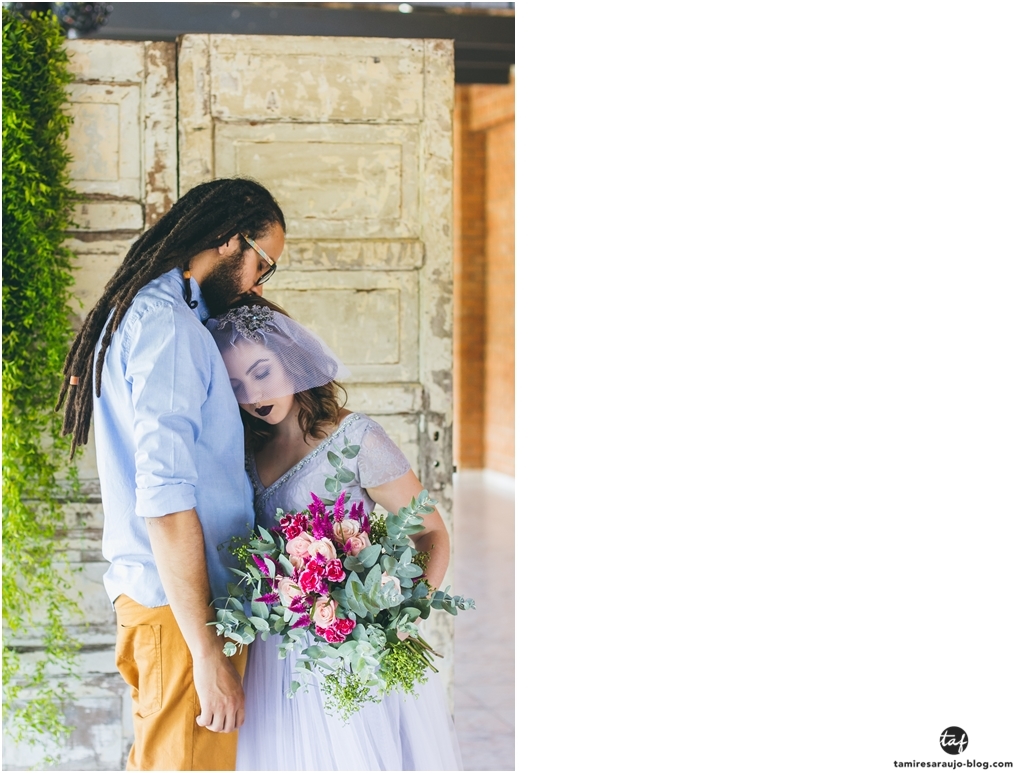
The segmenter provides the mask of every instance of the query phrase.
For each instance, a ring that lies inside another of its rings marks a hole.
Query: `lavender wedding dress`
[[[462,762],[454,727],[440,683],[435,677],[416,687],[418,698],[399,692],[384,697],[380,703],[366,705],[345,723],[325,712],[321,692],[316,684],[290,698],[287,694],[295,672],[295,651],[282,660],[278,655],[278,637],[270,635],[265,643],[259,638],[250,646],[244,680],[246,717],[238,738],[237,770],[462,770]],[[365,489],[397,479],[411,468],[406,458],[376,421],[354,412],[344,418],[336,431],[268,488],[262,485],[251,454],[246,458],[246,468],[254,486],[257,523],[267,528],[274,526],[277,507],[291,513],[309,506],[311,492],[324,499],[335,497],[326,493],[324,480],[336,472],[328,460],[328,449],[339,455],[346,442],[360,447],[357,457],[343,461],[356,478],[344,488],[347,508],[361,500],[369,513],[375,506]]]

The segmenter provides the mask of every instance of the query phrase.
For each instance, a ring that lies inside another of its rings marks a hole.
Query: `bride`
[[[278,306],[258,296],[247,296],[242,304],[207,323],[223,356],[242,414],[246,440],[246,469],[254,487],[256,523],[266,528],[274,527],[277,508],[291,513],[307,507],[311,493],[328,500],[342,495],[325,490],[325,480],[337,472],[327,459],[330,449],[343,458],[351,479],[343,488],[346,506],[362,502],[368,514],[376,504],[393,513],[409,503],[423,488],[405,457],[379,424],[362,414],[344,409],[338,402],[339,380],[350,373],[320,339],[292,319]],[[295,652],[280,660],[275,636],[251,643],[243,682],[246,698],[245,721],[238,736],[237,770],[447,770],[463,768],[457,739],[439,681],[434,676],[415,688],[418,698],[400,691],[384,696],[380,703],[367,704],[345,723],[326,712],[318,684],[287,697],[295,672]],[[423,530],[413,538],[417,550],[429,553],[424,576],[432,588],[440,587],[449,559],[449,537],[437,509],[424,517]],[[359,448],[353,459],[341,455],[346,446]]]

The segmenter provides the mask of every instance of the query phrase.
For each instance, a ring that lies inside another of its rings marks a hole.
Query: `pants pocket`
[[[161,710],[163,695],[161,649],[161,625],[147,625],[129,626],[119,625],[115,657],[115,662],[119,671],[132,690],[132,697],[136,715],[142,719]]]

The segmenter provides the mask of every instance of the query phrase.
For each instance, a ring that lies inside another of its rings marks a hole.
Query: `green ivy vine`
[[[64,245],[76,195],[69,184],[67,141],[71,120],[66,110],[71,76],[61,28],[53,13],[23,15],[3,9],[2,134],[3,147],[2,192],[2,419],[2,538],[3,700],[5,734],[14,741],[62,740],[68,732],[62,711],[76,667],[79,645],[68,626],[83,619],[71,585],[65,555],[56,539],[65,531],[63,504],[78,491],[76,470],[69,459],[70,443],[60,436],[60,418],[54,409],[62,379],[62,365],[72,337],[70,315],[72,254]]]

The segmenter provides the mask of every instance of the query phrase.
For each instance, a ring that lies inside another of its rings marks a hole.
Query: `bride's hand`
[[[409,638],[410,634],[406,633],[402,631],[398,631],[397,636],[400,641],[403,641]],[[423,619],[424,618],[419,617],[413,621],[418,627]]]

